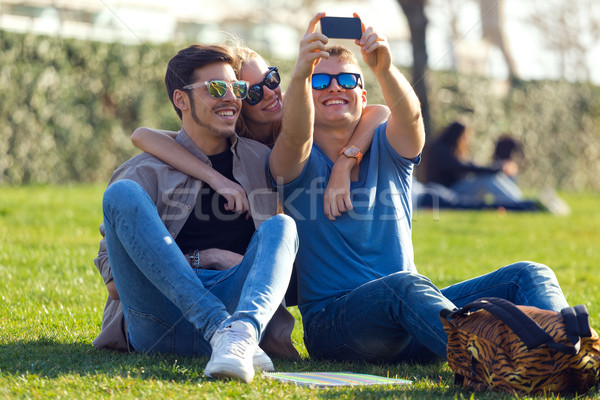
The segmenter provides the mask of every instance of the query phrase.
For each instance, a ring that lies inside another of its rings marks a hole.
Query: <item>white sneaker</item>
[[[560,198],[556,192],[550,187],[547,187],[539,193],[539,200],[543,207],[544,207],[551,213],[556,215],[565,216],[570,214],[570,208],[566,202]]]
[[[275,369],[272,361],[268,355],[259,347],[257,345],[257,349],[253,357],[253,365],[256,370],[266,372],[273,372]]]
[[[212,354],[204,372],[205,376],[212,378],[231,378],[241,380],[247,383],[251,382],[254,376],[253,359],[258,347],[255,328],[249,323],[241,321],[234,321],[231,325],[216,331],[210,341],[212,349]]]

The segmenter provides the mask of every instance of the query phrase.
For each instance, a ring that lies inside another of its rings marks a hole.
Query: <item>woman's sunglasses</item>
[[[246,81],[238,81],[228,82],[221,80],[212,80],[188,85],[183,87],[183,89],[191,90],[197,87],[204,86],[208,86],[208,90],[210,95],[214,98],[220,98],[224,97],[229,87],[232,91],[235,97],[239,99],[244,99],[248,94],[248,89],[249,83]]]
[[[280,84],[281,79],[280,78],[277,67],[269,67],[269,71],[260,83],[253,85],[248,89],[248,94],[245,100],[248,104],[253,106],[259,103],[263,98],[264,93],[263,90],[263,85],[272,90],[276,89]]]
[[[323,90],[329,87],[332,81],[332,79],[336,79],[340,87],[347,89],[353,89],[360,85],[362,89],[361,75],[357,73],[342,73],[334,75],[322,73],[312,74],[312,88],[316,90]]]

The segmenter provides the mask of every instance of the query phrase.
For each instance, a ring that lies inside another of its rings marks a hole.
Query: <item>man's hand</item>
[[[225,198],[227,202],[224,209],[238,213],[243,213],[249,211],[249,203],[246,192],[239,184],[228,179],[222,175],[217,173],[208,183],[213,190]]]
[[[202,269],[223,270],[227,270],[239,264],[243,259],[243,255],[226,250],[214,248],[199,251],[199,263]]]
[[[391,68],[392,62],[391,51],[387,39],[376,32],[373,27],[365,28],[365,24],[361,22],[363,34],[361,38],[354,42],[361,48],[361,54],[365,63],[375,74],[387,71]],[[360,16],[355,12],[353,17],[360,18]]]
[[[300,47],[299,54],[293,75],[293,79],[305,79],[311,76],[315,66],[321,58],[329,58],[329,53],[325,51],[328,38],[320,32],[316,32],[316,26],[320,19],[325,16],[324,11],[315,15],[309,24],[304,36],[300,42]]]
[[[334,165],[324,193],[324,212],[328,219],[333,220],[337,217],[341,216],[341,213],[354,209],[350,197],[351,172],[356,163],[356,159],[341,156]]]
[[[271,152],[269,159],[270,172],[278,185],[288,183],[297,178],[300,174],[309,158],[312,147],[314,127],[314,109],[311,85],[311,76],[315,66],[320,59],[329,57],[329,53],[325,51],[328,38],[321,33],[315,31],[317,24],[326,13],[317,13],[310,22],[306,32],[300,43],[299,56],[288,86],[285,97],[281,132]]]
[[[391,53],[389,44],[385,38],[377,33],[372,27],[367,28],[362,24],[363,34],[355,43],[361,47],[361,52],[364,61],[374,73],[380,87],[386,104],[389,108],[391,113],[386,126],[386,135],[391,146],[403,158],[413,159],[420,154],[424,146],[425,134],[421,112],[420,102],[410,84],[395,66],[391,62]],[[360,17],[355,12],[354,17]]]

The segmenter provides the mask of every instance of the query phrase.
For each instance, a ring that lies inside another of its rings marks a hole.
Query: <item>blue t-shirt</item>
[[[299,247],[297,256],[299,307],[304,319],[320,310],[328,301],[352,290],[363,284],[398,271],[416,271],[411,236],[411,218],[412,210],[410,193],[413,165],[420,161],[420,156],[412,161],[402,157],[391,147],[386,135],[386,123],[376,129],[371,148],[364,156],[360,165],[359,180],[351,183],[351,198],[354,209],[331,221],[324,215],[323,204],[324,191],[334,163],[314,144],[309,158],[299,177],[278,189],[283,195],[283,210],[296,221],[299,238]]]

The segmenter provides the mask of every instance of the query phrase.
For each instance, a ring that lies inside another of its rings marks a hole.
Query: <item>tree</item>
[[[430,117],[430,113],[428,97],[428,81],[427,77],[428,65],[428,57],[426,43],[426,32],[428,21],[425,11],[425,6],[428,0],[398,0],[399,3],[407,19],[411,36],[411,40],[413,59],[412,78],[413,88],[421,103],[423,118],[426,132],[430,133],[432,129]]]
[[[437,24],[447,29],[452,45],[448,53],[455,57],[455,47],[467,38],[476,26],[481,28],[481,40],[485,47],[474,50],[475,53],[485,48],[485,56],[480,53],[480,62],[484,62],[479,66],[482,73],[489,54],[489,46],[496,46],[500,51],[506,64],[510,78],[518,78],[519,76],[516,64],[512,55],[511,49],[506,38],[506,29],[504,15],[503,15],[505,0],[474,0],[470,1],[460,0],[430,0],[429,10],[435,8],[436,14],[442,15],[442,19]],[[465,8],[476,4],[479,9],[479,21],[473,20],[467,21],[465,17]],[[453,67],[457,66],[457,60],[453,57]]]
[[[509,74],[510,79],[519,77],[512,53],[505,35],[503,11],[504,7],[504,0],[479,0],[482,29],[482,39],[487,42],[498,47],[504,58]]]
[[[558,57],[560,76],[566,79],[575,80],[589,80],[591,75],[589,62],[590,50],[600,42],[600,4],[595,0],[580,0],[572,2],[555,1],[535,2],[531,14],[527,19],[540,33],[547,49],[555,52]]]

